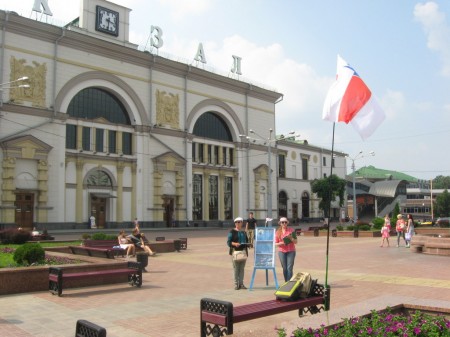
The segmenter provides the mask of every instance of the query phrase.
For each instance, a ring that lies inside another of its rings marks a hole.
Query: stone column
[[[117,220],[115,220],[119,223],[123,222],[123,178],[124,164],[122,161],[118,161],[116,169],[117,169],[117,190],[116,211],[116,216]]]
[[[48,222],[48,209],[46,208],[48,201],[48,163],[44,160],[40,160],[37,167],[38,173],[38,178],[37,176],[38,184],[38,203],[37,208],[39,211],[37,215],[37,222],[42,223]]]
[[[3,170],[2,177],[2,213],[1,211],[2,216],[1,221],[4,223],[15,223],[15,209],[14,205],[15,201],[15,193],[14,195],[15,188],[15,184],[14,180],[16,163],[16,159],[11,157],[3,158],[2,166]]]
[[[87,218],[83,220],[83,204],[84,200],[83,195],[83,169],[85,162],[81,159],[77,159],[76,164],[76,201],[75,205],[76,209],[76,223],[80,224],[87,220]],[[86,201],[90,202],[90,198]]]

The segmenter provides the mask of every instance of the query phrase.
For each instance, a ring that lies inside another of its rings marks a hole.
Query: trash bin
[[[314,230],[314,236],[317,237],[319,236],[319,230],[320,229],[316,228]]]
[[[337,237],[337,231],[338,230],[334,229],[332,231],[332,237]]]
[[[358,238],[359,236],[359,230],[358,229],[354,229],[353,236],[354,238]]]
[[[180,252],[181,248],[181,240],[177,239],[175,239],[174,242],[174,247],[177,252]]]
[[[142,270],[143,272],[147,272],[146,268],[148,264],[148,254],[145,252],[140,252],[136,254],[136,261],[141,263]]]

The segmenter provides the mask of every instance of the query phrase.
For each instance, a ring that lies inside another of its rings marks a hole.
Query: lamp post
[[[238,135],[247,139],[248,141],[253,140],[253,142],[259,141],[263,141],[265,146],[267,143],[268,157],[268,174],[267,197],[267,224],[270,225],[272,220],[272,182],[271,178],[272,172],[271,166],[272,158],[271,143],[277,141],[277,139],[272,137],[273,129],[271,128],[267,131],[269,131],[269,137],[266,139],[260,135],[255,131],[253,129],[249,129],[249,133],[256,135],[258,139],[245,135]],[[294,135],[296,131],[292,131],[287,134]]]
[[[363,158],[367,156],[374,156],[376,152],[372,151],[367,155],[364,155],[363,151],[360,151],[356,156],[352,158],[348,156],[346,157],[349,158],[352,162],[352,167],[351,165],[352,170],[353,194],[353,220],[355,225],[357,221],[357,216],[356,197],[356,192],[355,173],[355,161],[359,159]]]

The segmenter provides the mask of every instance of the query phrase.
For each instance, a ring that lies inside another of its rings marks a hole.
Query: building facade
[[[129,9],[103,0],[83,0],[79,18],[62,27],[19,16],[15,12],[0,11],[0,77],[1,81],[0,136],[1,181],[0,226],[46,229],[120,228],[138,217],[143,227],[199,226],[220,226],[232,223],[233,218],[253,211],[258,219],[283,215],[295,218],[319,216],[318,203],[310,191],[310,180],[323,176],[321,162],[331,163],[330,152],[303,144],[280,142],[271,146],[249,141],[245,136],[252,131],[261,135],[275,129],[275,109],[283,94],[250,83],[204,70],[200,67],[171,60],[146,51],[129,42]],[[278,161],[283,155],[286,160],[282,165],[290,168],[284,176],[273,175],[280,167]],[[345,177],[345,163],[339,165],[338,174]],[[30,87],[18,86],[25,82]],[[27,81],[15,82],[26,77]]]

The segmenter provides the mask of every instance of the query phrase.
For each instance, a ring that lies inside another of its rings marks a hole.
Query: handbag
[[[245,261],[247,259],[247,255],[245,251],[238,251],[234,250],[232,254],[232,257],[234,261]]]
[[[406,234],[405,232],[405,240],[407,240],[407,241],[411,240],[411,233],[407,232]]]

